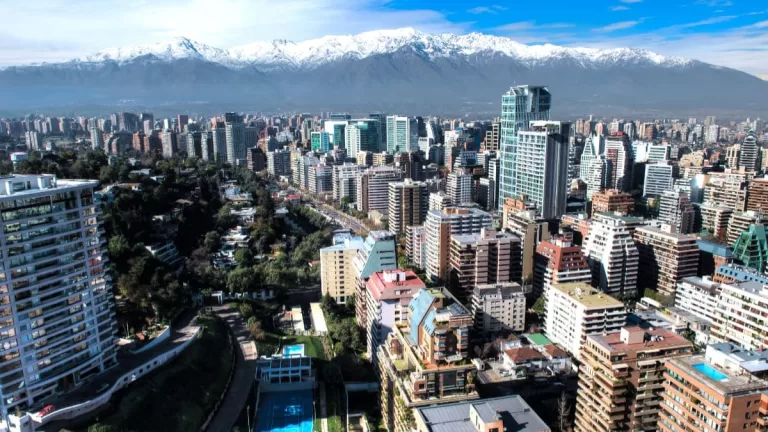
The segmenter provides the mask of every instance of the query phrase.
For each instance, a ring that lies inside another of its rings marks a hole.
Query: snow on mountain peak
[[[641,49],[622,48],[608,49],[564,47],[550,44],[538,45],[526,45],[507,38],[477,33],[458,35],[448,33],[440,34],[427,34],[413,28],[369,31],[355,35],[336,35],[298,42],[286,40],[261,41],[235,47],[228,50],[212,47],[183,37],[179,37],[160,43],[124,48],[111,48],[85,58],[88,62],[115,61],[119,63],[131,61],[139,57],[150,55],[162,61],[189,58],[208,61],[232,67],[253,66],[260,69],[291,68],[314,68],[326,63],[348,58],[361,59],[376,55],[393,53],[404,48],[409,48],[431,59],[495,53],[514,58],[526,64],[533,64],[545,60],[568,59],[584,65],[593,64],[607,64],[619,61],[646,62],[667,66],[683,66],[689,64],[691,60],[673,57],[666,57]]]

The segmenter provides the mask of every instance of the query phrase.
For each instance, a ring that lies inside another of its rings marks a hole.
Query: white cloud
[[[731,0],[697,0],[694,4],[698,5],[702,5],[712,7],[725,7],[732,6],[733,4]]]
[[[495,30],[502,31],[512,31],[533,30],[556,29],[562,29],[574,27],[574,24],[564,23],[553,23],[537,25],[535,21],[523,21],[521,22],[516,22],[496,27]]]
[[[491,14],[497,14],[498,12],[494,9],[491,7],[480,6],[478,7],[472,8],[466,11],[468,12],[468,13],[477,15],[478,14],[490,13]]]
[[[500,11],[504,11],[508,10],[508,7],[503,6],[499,5],[492,5],[492,8],[497,10]]]
[[[135,0],[127,2],[119,0],[37,0],[33,2],[20,2],[3,12],[3,24],[0,28],[0,65],[19,64],[43,61],[59,61],[90,54],[114,46],[128,46],[164,41],[173,37],[182,36],[220,48],[228,48],[257,41],[277,39],[302,40],[333,34],[352,34],[370,30],[413,27],[426,32],[465,32],[468,27],[468,23],[453,23],[441,12],[426,9],[398,10],[388,7],[389,0],[281,0],[278,5],[272,0],[222,0],[212,3],[208,0]]]
[[[617,12],[618,11],[625,11],[630,9],[626,6],[623,6],[619,5],[620,6],[615,6],[611,8],[611,11]]]
[[[594,32],[600,32],[604,33],[611,32],[619,30],[628,29],[634,27],[642,22],[642,20],[635,20],[631,21],[624,21],[618,22],[602,27],[593,29]]]
[[[644,0],[618,0],[622,3],[630,4],[639,3],[640,3]]]
[[[709,25],[720,23],[732,20],[738,17],[736,16],[719,16],[695,22],[688,23],[672,26],[667,28],[667,30],[675,28],[679,29],[690,28]]]

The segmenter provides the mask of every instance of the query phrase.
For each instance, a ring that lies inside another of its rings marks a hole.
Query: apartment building
[[[760,212],[754,211],[747,211],[745,212],[733,212],[728,222],[728,225],[726,241],[728,245],[734,245],[734,244],[742,233],[748,231],[751,225],[755,224],[768,225],[768,215],[764,215]]]
[[[375,367],[377,349],[396,325],[407,320],[408,305],[415,294],[426,287],[424,283],[413,271],[396,269],[373,273],[366,282],[366,324],[367,356],[372,359]]]
[[[114,315],[114,303],[110,277],[105,273],[106,247],[100,207],[94,200],[94,189],[99,183],[94,180],[62,180],[53,175],[12,175],[0,177],[0,200],[3,229],[0,239],[3,245],[3,282],[0,288],[2,315],[3,366],[0,393],[0,412],[7,425],[9,412],[39,409],[42,403],[63,392],[68,392],[117,363],[116,342],[117,327]]]
[[[528,210],[515,212],[505,212],[505,216],[503,220],[505,228],[521,239],[522,269],[522,278],[525,280],[532,280],[533,275],[534,257],[537,246],[540,242],[550,239],[549,226],[548,221],[536,218],[535,212]]]
[[[428,199],[429,193],[427,184],[423,182],[415,182],[410,179],[406,179],[402,182],[393,182],[389,183],[388,198],[388,223],[389,231],[396,235],[405,233],[407,226],[420,225],[424,224],[428,208]]]
[[[309,179],[308,184],[309,188],[309,192],[315,195],[329,195],[333,193],[332,170],[332,166],[326,165],[317,165],[309,167]]]
[[[679,308],[711,323],[715,320],[715,314],[721,289],[721,284],[714,282],[707,277],[703,278],[694,276],[684,278],[678,282],[675,295],[675,307]]]
[[[708,345],[705,354],[674,358],[667,361],[665,365],[663,401],[660,405],[658,428],[659,432],[675,432],[682,431],[699,432],[718,431],[725,432],[746,431],[755,432],[765,430],[765,416],[768,405],[767,393],[768,383],[739,366],[744,362],[721,362],[720,360],[752,354],[745,351],[739,347],[726,344]]]
[[[467,361],[470,357],[470,328],[473,324],[472,314],[444,289],[421,289],[408,304],[408,321],[396,324],[383,344],[379,345],[377,355],[380,384],[380,402],[383,423],[387,430],[395,432],[407,432],[416,428],[412,409],[422,406],[435,406],[443,403],[463,401],[479,398],[475,389],[476,368],[473,363]]]
[[[472,175],[460,171],[448,174],[446,184],[446,195],[449,197],[451,205],[455,206],[472,203],[473,187]]]
[[[727,238],[728,224],[733,213],[733,209],[722,205],[718,205],[710,202],[705,202],[698,207],[701,215],[702,230],[709,230],[715,238],[724,240]]]
[[[546,305],[545,325],[546,333],[552,342],[556,343],[576,358],[580,360],[580,352],[586,341],[587,335],[598,333],[617,331],[626,324],[626,311],[623,303],[585,283],[554,284],[546,293]]]
[[[556,284],[579,283],[591,283],[591,271],[580,247],[560,237],[552,239],[539,243],[534,260],[533,287],[533,293],[535,297],[543,296],[551,286]]]
[[[710,173],[708,182],[705,189],[705,200],[713,203],[717,205],[721,205],[736,211],[744,211],[746,206],[747,189],[747,185],[754,175],[754,173],[742,173],[727,171],[723,173]]]
[[[520,238],[510,233],[497,231],[490,228],[482,228],[479,233],[451,235],[449,258],[450,272],[448,284],[454,295],[463,300],[471,296],[474,287],[480,285],[514,281],[519,282],[521,278],[520,247]]]
[[[521,332],[525,330],[526,299],[523,287],[515,282],[505,282],[501,283],[481,284],[474,287],[470,300],[471,308],[474,318],[474,327],[480,334],[487,335],[503,331]]]
[[[388,270],[392,270],[397,269],[396,245],[394,236],[387,231],[371,231],[365,239],[362,246],[357,252],[352,262],[355,275],[355,309],[358,325],[363,329],[367,328],[366,287],[366,281],[373,273]]]
[[[593,285],[606,293],[619,296],[634,296],[637,291],[637,279],[639,260],[639,253],[632,237],[634,228],[635,218],[628,218],[613,214],[599,214],[592,223],[589,234],[584,244],[583,250],[592,271],[593,279]]]
[[[634,209],[635,205],[635,201],[631,194],[615,189],[608,189],[591,195],[592,204],[592,213],[613,212],[617,212],[628,216]]]
[[[340,203],[347,201],[352,204],[356,204],[357,200],[357,182],[358,174],[362,171],[362,167],[354,163],[344,163],[340,165],[334,165],[332,171],[332,185],[333,201]]]
[[[409,264],[421,269],[426,269],[426,258],[427,254],[426,249],[426,227],[422,225],[417,226],[406,226],[406,254]]]
[[[369,213],[375,210],[387,215],[389,201],[388,197],[389,187],[389,183],[401,181],[401,174],[398,168],[390,166],[382,165],[366,169],[358,174],[357,183],[357,209],[365,213]]]
[[[363,248],[363,239],[348,233],[339,233],[333,237],[333,245],[320,250],[321,280],[321,291],[323,295],[329,295],[338,303],[342,304],[346,302],[347,296],[355,296],[356,278],[356,272],[352,262],[359,250]]]
[[[441,191],[431,192],[429,196],[429,209],[430,211],[434,210],[441,211],[445,208],[451,206],[451,199],[446,193]]]
[[[723,342],[731,342],[737,345],[753,350],[768,350],[768,340],[765,336],[765,318],[768,314],[768,287],[758,282],[747,281],[738,283],[720,285],[721,290],[711,331],[712,337]]]
[[[481,210],[474,208],[447,207],[440,211],[433,210],[427,213],[426,223],[427,259],[426,273],[427,277],[433,280],[448,281],[450,269],[449,261],[451,240],[452,235],[480,233],[481,229],[491,227],[492,219],[489,214]]]
[[[749,183],[748,190],[748,197],[746,209],[749,211],[753,211],[765,213],[768,213],[768,178],[755,178]]]
[[[278,150],[271,151],[266,154],[267,162],[267,170],[269,174],[276,177],[287,176],[291,175],[291,163],[290,159],[291,153],[289,150],[278,149]]]
[[[590,334],[582,351],[583,363],[579,368],[575,428],[576,432],[645,431],[657,429],[664,382],[665,361],[690,355],[693,351],[691,342],[669,330],[657,328],[625,327],[620,330],[605,334]]]
[[[671,191],[666,191],[661,196],[659,202],[659,220],[664,223],[675,227],[676,231],[686,235],[694,232],[695,219],[696,215],[695,209],[690,201],[689,194],[685,192]]]
[[[677,174],[677,166],[667,162],[645,165],[645,176],[643,186],[643,197],[653,196],[657,197],[661,195],[666,191],[671,190],[674,184],[674,179]]]
[[[656,290],[661,294],[670,297],[675,295],[677,282],[686,277],[697,275],[699,260],[699,248],[695,236],[676,233],[671,226],[667,225],[660,228],[648,226],[637,228],[634,237],[639,255],[639,265],[642,271],[638,273],[638,283],[640,288],[650,288]]]
[[[500,397],[468,402],[459,402],[434,406],[416,408],[415,415],[416,431],[421,432],[489,432],[495,431],[536,432],[551,432],[550,428],[531,408],[521,396],[517,395]]]
[[[768,263],[768,240],[766,232],[765,225],[759,224],[750,225],[748,229],[740,234],[733,245],[733,254],[734,258],[746,266],[754,269],[760,272],[764,272]]]

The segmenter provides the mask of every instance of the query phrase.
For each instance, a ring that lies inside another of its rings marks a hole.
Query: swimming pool
[[[304,354],[304,345],[302,344],[298,344],[294,345],[291,345],[285,346],[283,352],[284,354],[289,356],[294,355],[299,355],[303,356]]]
[[[716,381],[725,381],[728,377],[727,375],[719,371],[712,366],[708,364],[704,363],[698,363],[691,366],[695,367],[694,368],[708,377]]]
[[[311,390],[306,390],[286,392],[273,392],[261,393],[257,416],[256,432],[312,432],[313,426],[313,395]]]

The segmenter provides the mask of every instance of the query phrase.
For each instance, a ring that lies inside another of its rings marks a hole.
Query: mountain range
[[[604,115],[646,114],[651,115],[758,115],[768,112],[768,82],[746,73],[685,58],[667,57],[646,50],[626,48],[606,49],[560,47],[553,45],[525,45],[507,38],[474,33],[464,35],[423,33],[411,28],[368,32],[350,36],[329,36],[301,42],[281,40],[252,43],[228,49],[216,48],[181,37],[157,44],[108,49],[95,54],[63,62],[14,66],[0,69],[0,109],[30,109],[44,107],[113,106],[117,105],[184,108],[203,113],[233,109],[264,110],[340,110],[354,112],[377,110],[407,114],[491,114],[500,112],[500,97],[510,86],[525,84],[547,85],[552,90],[555,115],[582,115],[589,112]]]

